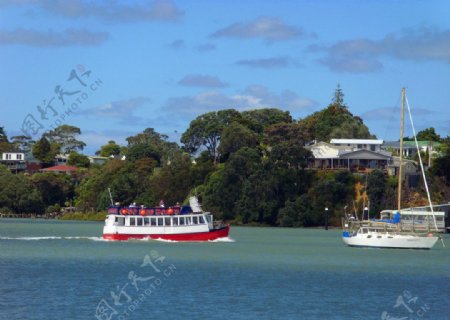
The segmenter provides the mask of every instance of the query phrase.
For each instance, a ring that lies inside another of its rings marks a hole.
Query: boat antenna
[[[109,187],[108,189],[109,195],[112,207],[114,204],[111,191]]]
[[[405,99],[406,93],[405,88],[402,88],[401,114],[400,125],[400,135],[399,156],[400,156],[399,163],[399,169],[398,186],[397,205],[397,209],[400,214],[401,206],[402,183],[403,168],[402,170],[403,162],[403,147],[404,125],[404,115]]]

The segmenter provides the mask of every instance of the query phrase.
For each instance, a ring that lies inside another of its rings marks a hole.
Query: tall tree
[[[105,145],[101,146],[101,149],[95,153],[95,154],[103,157],[107,157],[120,155],[121,151],[121,147],[113,140],[111,140]]]
[[[81,151],[87,145],[83,141],[77,140],[77,136],[81,134],[80,128],[74,126],[68,125],[61,125],[45,134],[46,138],[51,142],[58,144],[60,146],[61,150],[64,154],[68,154],[75,151]]]
[[[56,143],[52,144],[47,140],[45,136],[41,136],[43,137],[37,141],[33,146],[32,149],[32,153],[35,158],[39,160],[45,165],[51,165],[55,157],[59,152],[59,147]]]
[[[189,127],[183,134],[180,141],[185,145],[185,149],[192,154],[197,153],[203,147],[207,149],[212,159],[216,162],[219,156],[218,148],[224,128],[232,122],[237,122],[242,119],[242,117],[239,112],[233,109],[227,109],[214,112],[205,113],[191,122]]]
[[[6,133],[4,129],[4,127],[0,127],[0,154],[3,152],[7,152],[11,150],[11,145],[9,141]]]
[[[30,152],[32,147],[35,142],[31,138],[31,137],[23,135],[18,135],[20,136],[15,136],[11,137],[12,141],[12,144],[15,150],[20,151],[26,153]]]

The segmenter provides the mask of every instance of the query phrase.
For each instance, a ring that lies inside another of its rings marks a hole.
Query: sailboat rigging
[[[346,217],[342,220],[344,229],[342,239],[348,246],[363,247],[394,248],[427,249],[431,249],[440,238],[435,235],[429,230],[422,230],[422,232],[417,232],[413,226],[409,228],[401,223],[401,214],[402,210],[401,205],[403,170],[403,147],[404,125],[404,117],[405,105],[407,106],[412,128],[413,128],[413,134],[419,156],[419,160],[429,203],[434,222],[435,232],[438,232],[438,230],[428,187],[423,166],[410,109],[408,101],[406,97],[406,91],[403,87],[402,94],[400,129],[400,146],[398,178],[397,197],[397,211],[393,219],[371,220],[356,220]]]

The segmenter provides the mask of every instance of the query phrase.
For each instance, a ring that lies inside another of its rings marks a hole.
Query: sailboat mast
[[[400,146],[399,150],[400,156],[399,166],[398,179],[398,187],[397,206],[399,213],[401,209],[401,201],[402,187],[403,165],[403,148],[404,126],[404,117],[405,95],[405,88],[402,88],[402,96],[400,124]]]

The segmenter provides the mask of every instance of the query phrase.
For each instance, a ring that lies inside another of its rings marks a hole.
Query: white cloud
[[[409,60],[418,62],[427,61],[441,61],[446,63],[450,63],[450,30],[441,31],[434,28],[418,28],[404,31],[401,35],[390,34],[379,40],[357,39],[342,41],[336,43],[328,47],[311,47],[310,51],[323,51],[326,53],[319,61],[333,71],[338,72],[350,72],[354,73],[379,71],[383,68],[382,57],[389,57],[400,60]]]
[[[18,29],[12,31],[4,30],[0,30],[0,45],[24,45],[38,47],[50,47],[81,46],[94,46],[102,44],[108,37],[108,33],[104,32],[93,32],[82,29],[67,29],[61,32],[57,32],[50,30],[45,32],[29,29],[18,28]]]
[[[305,35],[302,29],[297,27],[288,25],[280,19],[272,17],[260,17],[248,23],[237,22],[217,31],[210,35],[215,38],[223,37],[238,38],[244,39],[247,38],[260,38],[271,42],[288,40]]]

